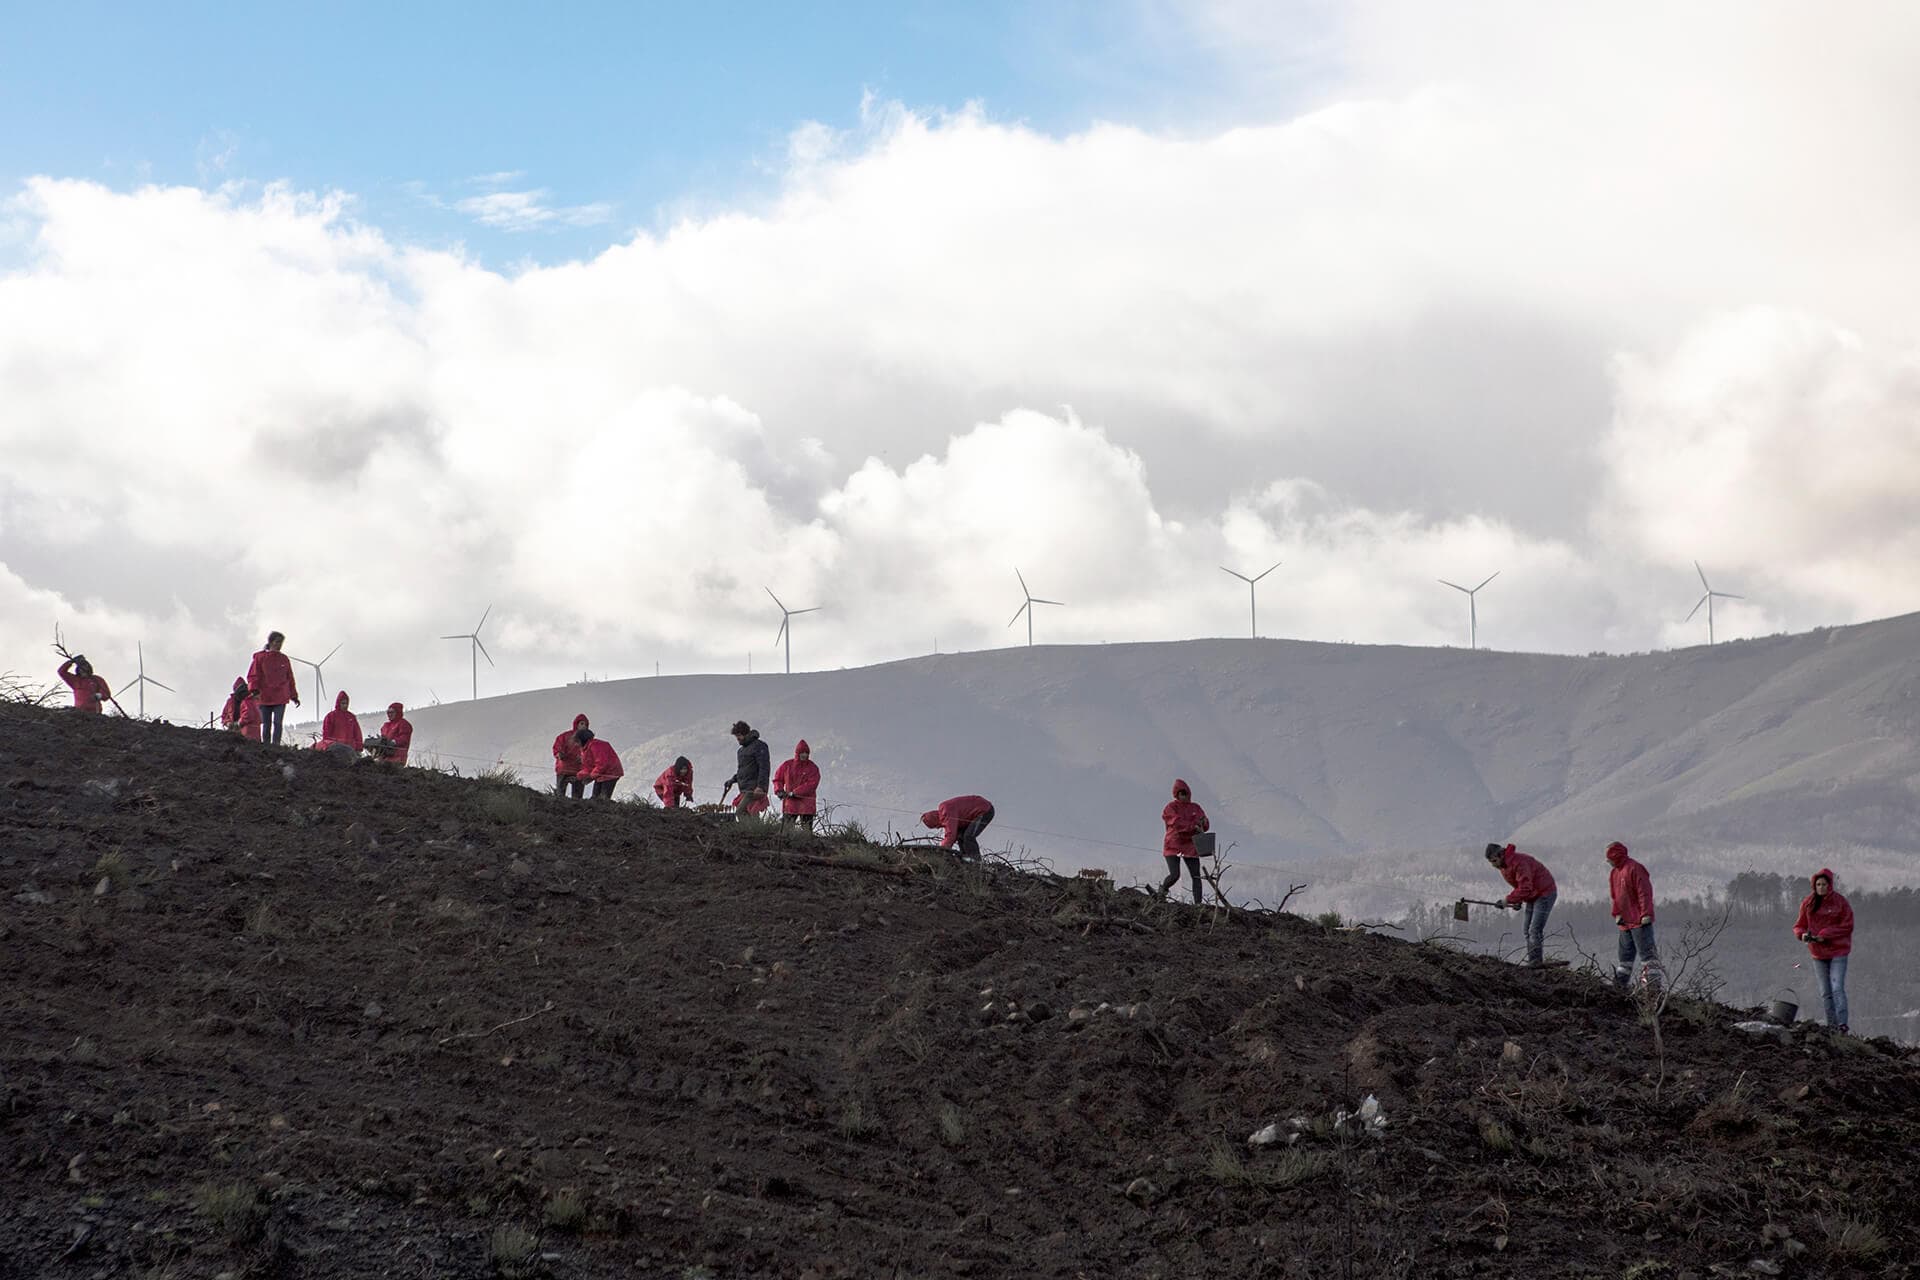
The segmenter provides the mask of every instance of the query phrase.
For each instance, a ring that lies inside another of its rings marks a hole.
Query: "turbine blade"
[[[1694,561],[1696,572],[1702,583],[1704,590],[1711,592],[1712,590],[1698,561]]]
[[[1499,576],[1500,571],[1496,570],[1493,574],[1491,574],[1477,586],[1473,589],[1474,593],[1483,588],[1495,578]]]
[[[1020,607],[1007,625],[1009,628],[1017,622],[1024,613],[1028,610],[1031,600],[1029,599]]]
[[[1016,576],[1019,580],[1024,595],[1030,598],[1030,591],[1024,581],[1024,577],[1016,567]]]
[[[1702,606],[1706,604],[1709,597],[1703,595],[1683,621],[1690,621],[1699,611]]]
[[[776,633],[775,639],[775,643],[778,644],[788,629],[788,618],[784,615],[782,622]]]
[[[1220,566],[1223,572],[1227,572],[1232,576],[1244,582],[1251,583],[1257,579],[1251,579],[1246,576],[1224,566]]]
[[[137,676],[116,692],[122,693],[140,683],[143,677]],[[117,693],[114,695],[117,697]]]
[[[1441,584],[1466,593],[1471,594],[1468,589],[1452,582],[1442,579],[1437,579]]]
[[[1251,580],[1252,582],[1256,582],[1263,578],[1282,565],[1283,561],[1278,561]]]
[[[147,682],[154,684],[158,687],[169,692],[177,692],[156,679],[151,678],[147,678]]]
[[[485,657],[491,666],[495,665],[489,653],[488,653],[476,634],[472,638],[474,644],[478,649],[481,655]]]
[[[336,644],[320,662],[314,665],[319,666],[330,660],[338,651],[341,646],[344,642]]]
[[[773,594],[770,589],[763,586],[763,589],[782,611],[786,613],[786,608],[776,595]]]
[[[807,613],[819,611],[822,607],[820,606],[816,606],[807,608],[789,611],[790,616],[796,616]]]
[[[1039,603],[1059,606],[1065,603],[1060,601],[1040,598],[1033,598],[1032,603]]]
[[[475,628],[475,636],[484,626],[484,624],[490,614],[491,608],[491,602],[484,611],[482,618]]]
[[[473,638],[471,634],[460,634],[458,635],[446,635],[439,638],[444,639],[469,639]]]
[[[1713,592],[1712,594],[1721,598],[1742,600],[1746,597],[1740,595],[1729,593]]]

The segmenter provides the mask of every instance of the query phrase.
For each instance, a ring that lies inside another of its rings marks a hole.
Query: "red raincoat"
[[[1794,928],[1795,936],[1807,942],[1811,957],[1820,961],[1850,955],[1854,919],[1850,904],[1837,890],[1837,883],[1831,869],[1822,869],[1812,879],[1824,876],[1829,880],[1830,891],[1816,903],[1816,896],[1810,893],[1801,904]]]
[[[588,717],[582,713],[574,718],[573,729],[557,736],[552,745],[556,776],[571,777],[579,772],[581,761],[581,750],[574,738],[574,733],[579,729],[589,727]]]
[[[59,675],[72,691],[75,709],[87,713],[104,714],[104,703],[113,696],[110,687],[104,678],[97,674],[82,676],[75,674],[68,664],[63,664],[59,671]]]
[[[1631,858],[1627,846],[1617,841],[1609,845],[1605,855],[1611,865],[1610,882],[1612,911],[1618,925],[1623,930],[1639,927],[1643,919],[1651,922],[1654,916],[1654,898],[1649,874],[1643,864]]]
[[[395,702],[388,706],[388,720],[378,729],[378,736],[392,744],[393,750],[383,759],[384,763],[396,766],[404,766],[407,762],[413,727],[403,714],[404,709],[401,703]]]
[[[782,763],[774,773],[772,781],[775,794],[785,792],[782,812],[787,815],[813,815],[817,813],[816,794],[821,775],[818,766],[811,761],[797,759],[801,754],[811,752],[804,738],[795,745],[794,758]]]
[[[335,744],[346,745],[358,754],[364,743],[363,733],[356,717],[348,710],[349,694],[342,690],[336,697],[335,709],[327,714],[323,719],[320,739],[315,746],[323,749]]]
[[[961,830],[965,825],[986,814],[993,806],[986,798],[978,795],[965,795],[951,798],[941,803],[937,808],[922,815],[922,825],[943,827],[942,847],[953,847]]]
[[[581,762],[576,777],[585,782],[614,780],[623,776],[624,772],[619,756],[607,741],[596,737],[580,749]]]
[[[1184,780],[1176,779],[1173,785],[1174,799],[1164,807],[1161,815],[1165,830],[1163,838],[1163,855],[1170,857],[1194,857],[1193,837],[1195,833],[1210,830],[1209,820],[1203,808],[1192,801],[1190,789]]]
[[[263,648],[254,654],[247,675],[247,684],[261,705],[270,706],[297,702],[299,697],[291,661],[283,652]]]
[[[653,791],[667,809],[678,808],[683,799],[690,803],[693,799],[692,767],[689,762],[684,778],[677,773],[678,765],[670,766],[657,777],[653,785]]]
[[[1501,874],[1513,889],[1507,899],[1508,904],[1516,905],[1537,900],[1557,891],[1556,883],[1550,872],[1537,859],[1518,851],[1513,844],[1504,846]]]
[[[736,794],[732,802],[734,809],[749,815],[759,815],[765,813],[771,805],[768,798],[756,788],[756,793],[751,797],[744,791]]]
[[[258,700],[249,696],[243,683],[232,693],[223,708],[220,717],[223,728],[232,728],[237,724],[241,736],[247,740],[257,742],[261,740],[261,718]]]

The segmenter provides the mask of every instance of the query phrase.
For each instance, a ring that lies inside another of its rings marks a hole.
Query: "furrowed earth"
[[[1678,1000],[1663,1015],[1664,1071],[1639,1008],[1588,972],[1537,970],[1282,915],[1196,909],[1094,884],[628,805],[569,803],[504,783],[335,761],[197,730],[11,707],[0,709],[0,1276],[1135,1277],[1902,1275],[1920,1254],[1920,1060],[1888,1043],[1839,1038],[1813,1026],[1761,1037],[1730,1029],[1740,1012]],[[1336,1121],[1374,1095],[1385,1125]]]

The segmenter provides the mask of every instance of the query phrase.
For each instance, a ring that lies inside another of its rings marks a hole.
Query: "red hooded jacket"
[[[103,714],[105,701],[112,697],[111,688],[103,677],[97,674],[81,676],[72,671],[69,664],[63,664],[59,671],[59,675],[72,691],[76,709],[86,713]]]
[[[574,718],[573,729],[556,736],[552,748],[556,775],[564,777],[573,776],[579,772],[581,761],[581,749],[574,739],[574,734],[578,729],[590,727],[588,717],[583,713]]]
[[[1512,888],[1507,903],[1516,905],[1537,900],[1558,891],[1552,874],[1537,859],[1518,851],[1513,844],[1504,846],[1501,875]]]
[[[262,706],[282,705],[297,701],[299,697],[291,661],[284,653],[276,650],[262,649],[254,654],[247,675],[247,684]]]
[[[922,815],[922,824],[929,827],[938,826],[943,828],[942,848],[954,846],[962,827],[986,814],[994,808],[987,799],[978,795],[963,795],[943,801],[937,808]]]
[[[1830,891],[1816,903],[1816,896],[1810,893],[1801,904],[1794,928],[1795,936],[1807,942],[1811,957],[1817,960],[1826,960],[1849,955],[1854,924],[1853,913],[1847,899],[1837,891],[1837,882],[1831,869],[1822,869],[1810,880],[1825,876],[1829,881]]]
[[[396,701],[388,706],[388,720],[378,729],[378,736],[392,744],[393,749],[382,762],[396,766],[404,766],[407,762],[413,727],[403,714],[403,705]]]
[[[244,739],[257,742],[261,740],[259,701],[249,695],[243,682],[231,693],[220,714],[222,727],[231,729],[236,726]]]
[[[794,758],[782,763],[774,773],[772,781],[775,794],[782,793],[783,813],[789,815],[813,815],[817,813],[816,793],[820,778],[820,769],[810,760],[799,760],[799,754],[811,752],[804,738],[795,744]]]
[[[1163,838],[1163,855],[1169,857],[1194,857],[1193,837],[1195,833],[1210,830],[1209,820],[1203,808],[1192,801],[1190,789],[1183,779],[1175,779],[1173,786],[1173,799],[1164,807],[1161,815],[1165,830]]]
[[[680,759],[661,773],[654,782],[653,789],[665,808],[678,808],[682,799],[691,802],[693,798],[693,771],[689,761],[684,778],[677,772],[684,758]]]
[[[609,743],[597,736],[580,749],[581,763],[576,775],[580,780],[589,782],[614,780],[623,776],[624,772],[619,756]]]
[[[1617,841],[1607,846],[1606,857],[1611,866],[1610,883],[1612,912],[1620,929],[1627,930],[1639,927],[1643,919],[1650,923],[1654,917],[1654,898],[1649,874],[1643,864],[1631,858],[1627,846]]]
[[[357,753],[362,749],[364,740],[362,731],[357,719],[348,709],[349,697],[348,692],[342,691],[337,694],[335,708],[325,716],[322,723],[321,736],[316,746],[323,749],[336,743],[346,745]]]
[[[736,810],[749,815],[764,814],[771,804],[765,794],[757,788],[751,796],[746,790],[736,794],[731,803]]]

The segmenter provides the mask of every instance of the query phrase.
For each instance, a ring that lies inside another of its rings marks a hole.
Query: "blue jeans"
[[[1619,929],[1619,936],[1615,977],[1616,983],[1623,987],[1628,986],[1632,977],[1634,963],[1637,957],[1642,966],[1658,961],[1653,924]]]
[[[1845,982],[1849,956],[1841,956],[1830,959],[1814,959],[1813,963],[1823,1003],[1827,1025],[1834,1027],[1847,1027],[1849,1020],[1849,1013]]]
[[[1557,891],[1522,904],[1522,919],[1523,931],[1526,941],[1528,964],[1542,964],[1545,931],[1548,918],[1557,898]]]
[[[286,704],[260,705],[261,723],[261,739],[263,743],[280,744],[282,736],[282,725]]]

